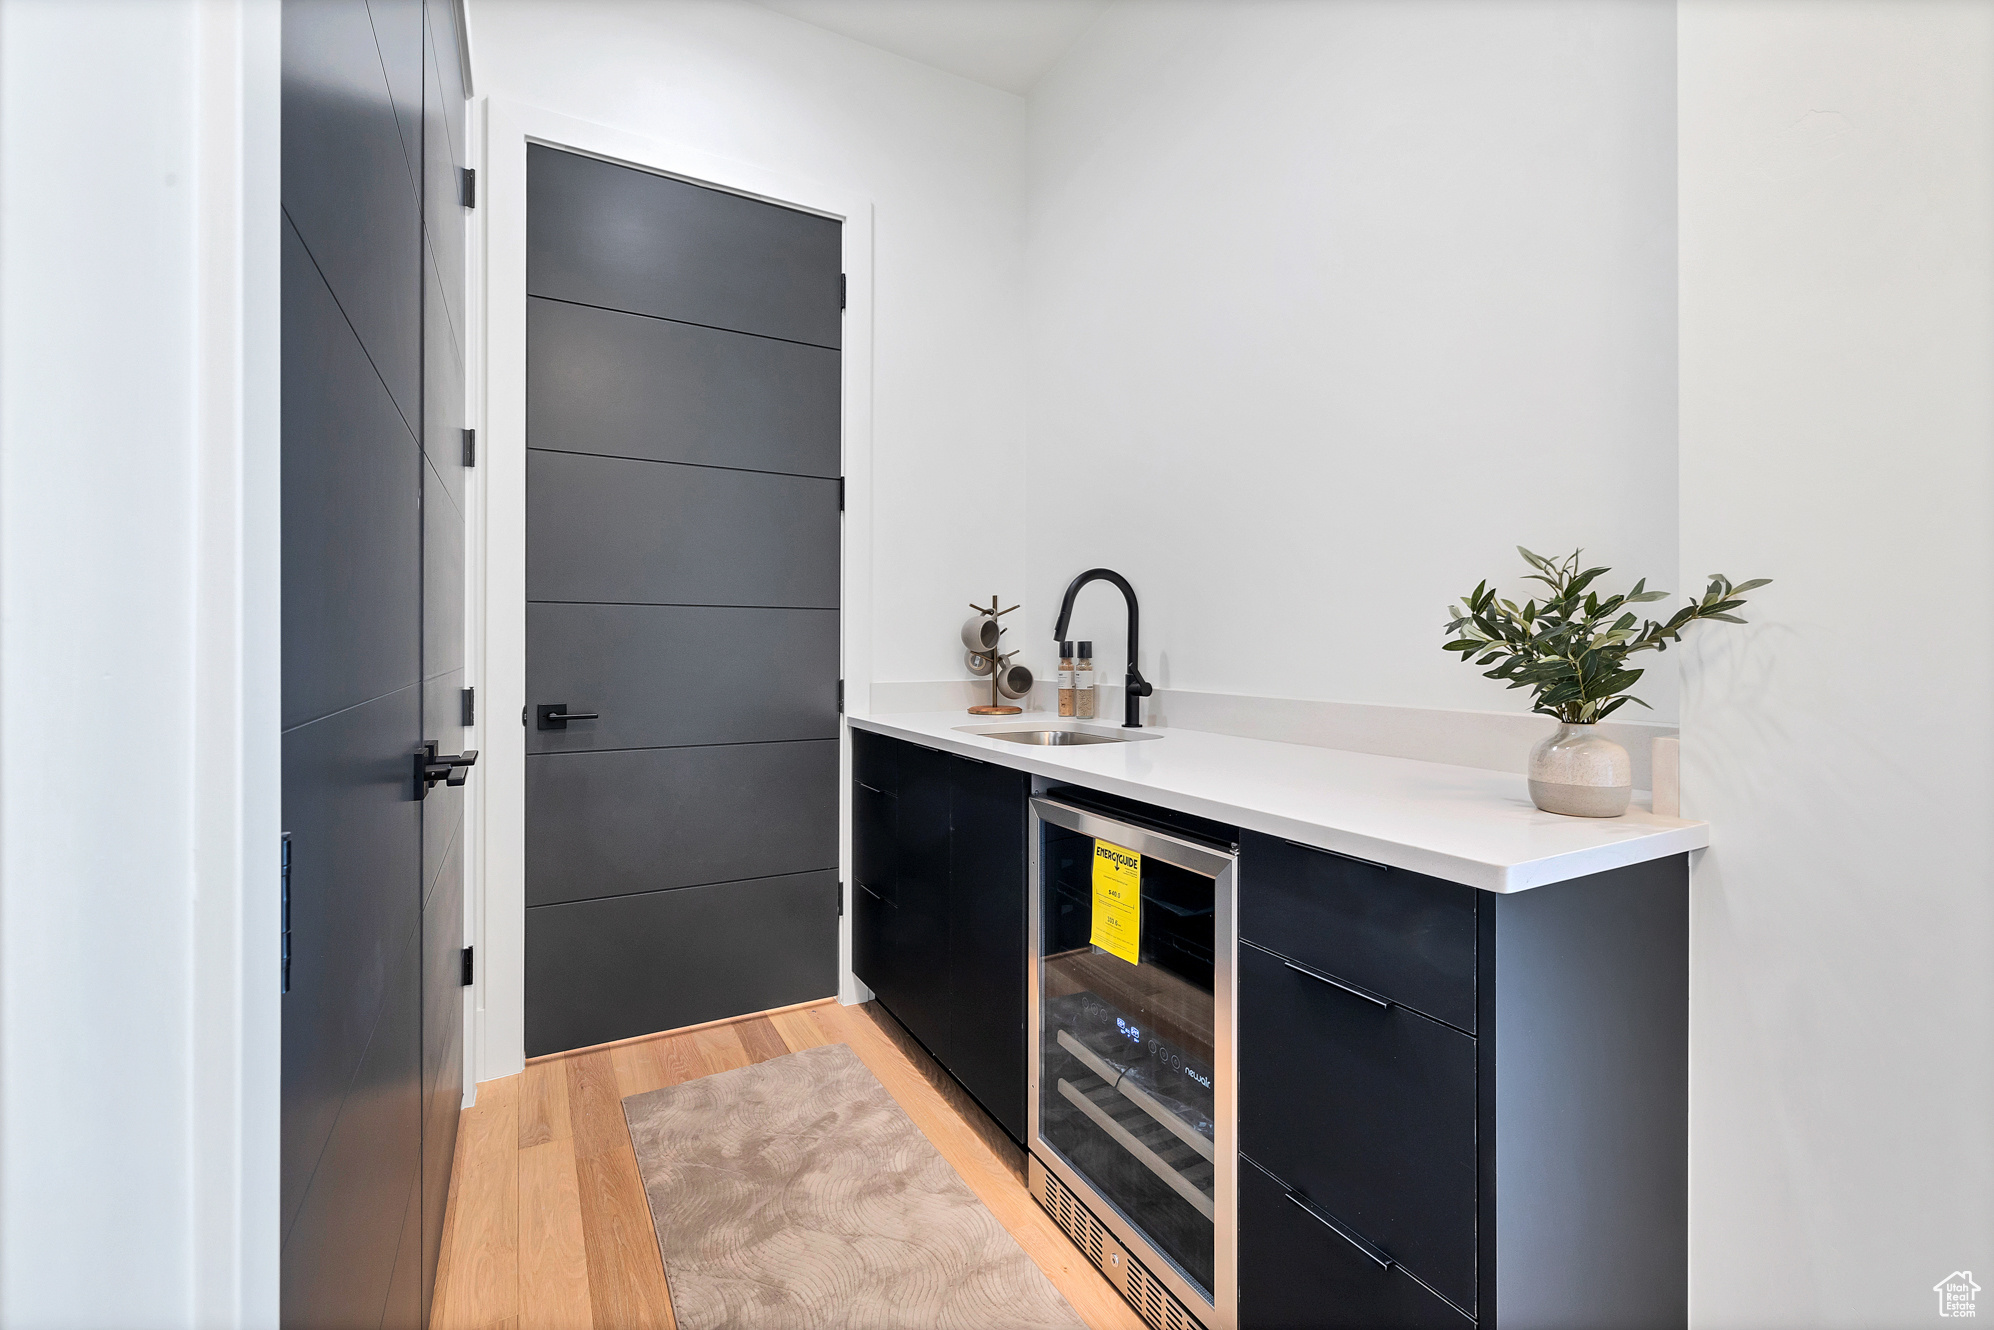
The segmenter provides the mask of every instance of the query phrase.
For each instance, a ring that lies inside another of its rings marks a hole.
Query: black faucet
[[[1065,640],[1076,595],[1083,586],[1094,581],[1106,581],[1117,587],[1125,597],[1128,613],[1127,640],[1127,672],[1125,678],[1125,728],[1141,728],[1140,699],[1152,694],[1154,687],[1143,679],[1137,667],[1139,628],[1139,612],[1136,594],[1126,578],[1110,569],[1096,568],[1082,573],[1073,579],[1066,590],[1053,635],[1056,642]]]

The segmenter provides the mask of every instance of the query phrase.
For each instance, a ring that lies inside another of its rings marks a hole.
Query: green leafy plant
[[[1466,599],[1466,609],[1450,604],[1445,650],[1461,653],[1461,660],[1488,667],[1484,677],[1507,681],[1509,687],[1534,689],[1533,711],[1573,724],[1594,723],[1631,701],[1648,705],[1627,692],[1645,673],[1626,664],[1632,652],[1662,651],[1696,620],[1746,623],[1732,612],[1744,604],[1744,594],[1770,583],[1765,577],[1735,584],[1715,573],[1701,599],[1686,604],[1667,621],[1644,620],[1625,606],[1662,600],[1670,593],[1646,590],[1644,578],[1627,593],[1602,598],[1590,587],[1609,567],[1579,568],[1580,550],[1554,562],[1519,546],[1519,552],[1535,571],[1527,576],[1550,588],[1542,602],[1532,598],[1522,606],[1501,598],[1484,580]]]

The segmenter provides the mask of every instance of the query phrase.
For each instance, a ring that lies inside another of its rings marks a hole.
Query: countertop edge
[[[849,726],[1058,781],[1079,784],[1302,844],[1448,880],[1498,894],[1510,894],[1708,847],[1709,824],[1695,821],[1653,830],[1646,834],[1513,864],[1479,861],[1429,847],[1304,821],[1104,773],[1081,773],[1041,758],[1029,746],[998,751],[993,744],[973,742],[973,738],[895,723],[891,716],[847,715]],[[1276,746],[1275,741],[1238,738],[1236,742]]]

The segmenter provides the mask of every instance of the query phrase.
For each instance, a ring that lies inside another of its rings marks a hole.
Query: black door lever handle
[[[538,728],[542,730],[556,730],[565,729],[569,721],[580,720],[591,720],[599,718],[599,713],[591,712],[568,712],[566,703],[541,704],[537,708]]]
[[[430,741],[414,754],[414,763],[417,798],[423,798],[434,785],[440,782],[452,786],[463,786],[479,755],[478,750],[468,750],[458,755],[438,754],[436,741]]]

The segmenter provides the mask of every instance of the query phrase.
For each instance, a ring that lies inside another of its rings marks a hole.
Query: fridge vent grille
[[[1178,1301],[1136,1261],[1130,1260],[1128,1274],[1128,1297],[1146,1322],[1156,1330],[1198,1330],[1197,1324]]]
[[[1068,1236],[1114,1284],[1126,1279],[1121,1291],[1152,1330],[1204,1330],[1175,1297],[1133,1256],[1127,1256],[1125,1276],[1108,1269],[1104,1256],[1105,1229],[1073,1192],[1048,1170],[1035,1166],[1031,1171],[1042,1185],[1042,1194],[1035,1198]]]
[[[1062,1182],[1048,1172],[1045,1176],[1048,1209],[1058,1224],[1098,1268],[1103,1265],[1103,1227]]]

